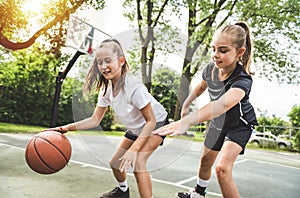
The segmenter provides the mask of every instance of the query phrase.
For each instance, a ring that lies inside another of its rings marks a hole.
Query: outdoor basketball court
[[[120,137],[98,136],[78,134],[66,134],[72,145],[72,157],[67,167],[57,173],[49,175],[43,175],[33,172],[26,164],[24,155],[26,146],[33,134],[4,134],[0,133],[0,186],[1,198],[38,198],[42,197],[73,198],[82,197],[87,198],[98,197],[114,188],[117,184],[108,165],[108,161],[117,147]],[[274,198],[283,196],[289,198],[298,198],[300,193],[299,185],[300,171],[300,154],[280,153],[248,150],[245,156],[239,156],[235,163],[234,177],[242,197],[253,197]],[[154,198],[174,198],[177,191],[186,191],[194,189],[201,151],[203,144],[187,140],[172,138],[166,138],[164,146],[160,147],[150,158],[148,164],[148,169],[152,177]],[[111,36],[76,17],[71,16],[67,34],[66,47],[77,51],[65,69],[58,74],[56,84],[55,102],[52,111],[51,125],[55,127],[60,90],[63,81],[80,55],[92,55],[101,41]],[[207,198],[222,197],[214,171],[208,189]],[[128,180],[132,198],[139,198],[138,192],[133,174],[129,171]],[[132,36],[130,31],[124,40],[129,41],[128,37]],[[124,46],[126,50],[129,44]]]
[[[116,184],[108,165],[108,160],[114,150],[115,145],[119,142],[119,137],[93,136],[88,136],[73,134],[67,135],[72,144],[73,151],[71,161],[68,166],[56,174],[50,175],[41,175],[34,172],[27,167],[24,156],[25,148],[32,135],[24,134],[0,134],[0,158],[1,162],[0,167],[0,190],[3,198],[22,197],[29,197],[33,198],[44,197],[75,197],[99,197],[99,195],[112,189]],[[288,198],[299,198],[300,190],[298,186],[300,175],[300,158],[299,154],[280,153],[248,150],[245,155],[238,158],[235,164],[234,176],[242,197],[256,197],[273,198],[279,197],[283,194]],[[183,142],[179,141],[174,143],[172,138],[167,138],[165,145],[159,149],[153,154],[153,158],[149,162],[149,168],[153,183],[153,194],[155,198],[173,198],[178,191],[186,191],[194,186],[197,171],[199,156],[201,148],[201,143],[194,143],[189,141]],[[213,172],[209,188],[207,197],[222,197],[219,188],[215,175]],[[131,197],[135,198],[139,197],[134,178],[130,172],[128,179],[130,187]],[[184,152],[178,149],[183,148]]]
[[[86,197],[84,198],[100,197],[100,195],[111,190],[116,184],[112,174],[109,170],[96,165],[92,165],[76,161],[71,161],[68,166],[56,174],[50,175],[41,175],[30,170],[25,161],[24,156],[24,148],[14,146],[6,144],[0,144],[0,150],[1,154],[0,157],[1,162],[0,169],[0,190],[2,198],[16,198],[14,197],[24,198],[28,197],[33,198],[38,198],[42,197],[46,198],[50,197],[65,198],[79,198]],[[174,197],[175,192],[179,190],[185,190],[174,186],[159,182],[153,181],[154,197]],[[128,177],[130,188],[131,197],[135,198],[139,197],[134,177],[130,174]]]

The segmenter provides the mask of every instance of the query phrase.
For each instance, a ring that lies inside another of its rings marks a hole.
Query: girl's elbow
[[[217,117],[225,113],[230,109],[229,105],[222,101],[215,101],[213,105],[212,104],[213,108],[212,106],[214,113],[212,113],[216,116],[214,117]]]
[[[156,119],[155,118],[147,121],[146,120],[146,124],[144,125],[146,125],[153,130],[154,130],[154,129],[156,125]]]
[[[91,119],[91,125],[92,123],[93,127],[96,127],[100,125],[101,119],[100,119],[96,116],[92,116]]]

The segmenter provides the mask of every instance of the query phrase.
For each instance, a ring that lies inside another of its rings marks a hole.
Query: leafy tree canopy
[[[102,9],[104,5],[104,0],[67,0],[39,1],[33,2],[29,0],[5,0],[0,2],[0,11],[1,15],[0,22],[0,45],[7,49],[14,50],[24,49],[32,45],[38,37],[43,36],[49,42],[50,50],[56,53],[63,44],[66,33],[66,21],[68,21],[70,15],[80,8],[84,8],[87,6],[91,6],[97,9]],[[24,9],[28,4],[34,7],[36,3],[42,3],[43,6],[40,13],[35,12],[32,10],[28,10]],[[38,26],[38,29],[31,36],[31,29]],[[33,20],[34,17],[39,17],[35,20]]]
[[[300,127],[300,105],[294,105],[292,109],[288,115],[290,118],[290,120],[293,126],[296,127]]]
[[[258,117],[258,121],[259,125],[260,126],[256,127],[256,130],[261,132],[268,131],[272,132],[273,134],[277,136],[277,135],[282,134],[286,131],[286,126],[287,128],[290,124],[289,123],[285,121],[280,118],[279,118],[274,115],[271,117],[267,117],[261,116],[263,117]]]

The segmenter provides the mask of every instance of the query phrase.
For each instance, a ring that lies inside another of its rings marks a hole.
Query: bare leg
[[[219,152],[211,150],[204,146],[204,149],[201,157],[199,169],[198,173],[200,178],[204,180],[209,180],[211,176],[212,167],[216,159]]]
[[[224,198],[239,198],[240,196],[238,189],[233,179],[232,175],[232,171],[234,162],[239,154],[242,150],[242,149],[239,145],[234,142],[230,141],[225,141],[222,148],[220,152],[220,156],[216,166],[216,172],[219,184]]]
[[[160,144],[162,140],[161,136],[155,135],[151,135],[146,143],[139,152],[137,156],[134,173],[137,183],[139,191],[140,197],[143,198],[151,198],[152,196],[152,184],[150,176],[146,166],[148,160],[153,151],[157,149],[157,148]]]
[[[120,160],[119,160],[130,147],[132,145],[133,141],[126,138],[123,138],[119,144],[118,148],[112,157],[109,163],[112,169],[113,174],[116,179],[118,182],[122,182],[126,180],[126,172],[121,172],[119,169],[120,164]]]

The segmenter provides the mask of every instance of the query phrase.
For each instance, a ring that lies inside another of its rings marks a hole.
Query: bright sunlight
[[[23,8],[22,6],[22,11],[26,12],[30,11],[29,12],[36,15],[39,15],[43,9],[46,4],[50,1],[48,0],[43,0],[45,1],[37,0],[26,0],[24,3]]]
[[[21,9],[26,15],[28,18],[28,27],[30,30],[30,35],[36,32],[36,31],[40,29],[41,25],[38,21],[42,16],[43,18],[43,13],[42,15],[43,10],[47,9],[47,3],[48,5],[51,0],[42,0],[44,1],[38,0],[24,0],[24,3]]]

